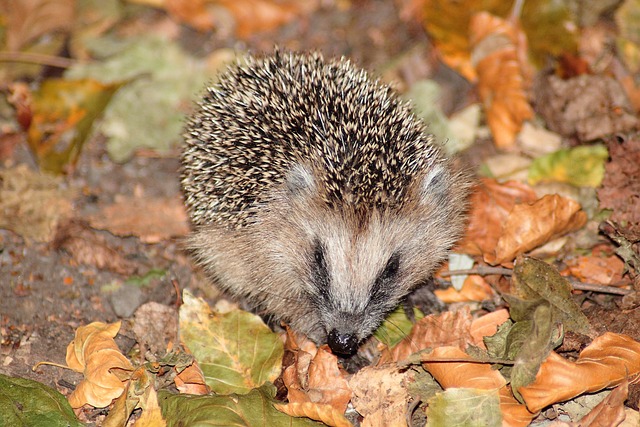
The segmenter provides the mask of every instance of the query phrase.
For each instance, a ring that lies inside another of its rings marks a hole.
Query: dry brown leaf
[[[455,346],[458,348],[466,348],[468,344],[473,342],[470,332],[472,320],[468,307],[456,312],[448,311],[438,315],[429,315],[416,322],[411,331],[403,340],[391,349],[385,348],[382,352],[378,364],[379,367],[386,363],[404,360],[412,354],[427,348],[432,348],[442,346]]]
[[[76,330],[75,338],[67,347],[66,361],[68,366],[75,371],[83,373],[84,378],[68,398],[70,405],[74,408],[79,408],[86,404],[96,407],[107,407],[113,399],[119,397],[124,390],[126,380],[133,367],[126,357],[122,355],[118,347],[113,339],[119,331],[121,322],[110,324],[99,322],[94,322],[88,325],[80,327]]]
[[[485,12],[480,12],[472,17],[470,23],[470,38],[472,49],[471,59],[478,76],[478,93],[484,105],[488,124],[492,132],[496,146],[503,148],[510,148],[514,146],[516,136],[520,130],[524,121],[533,117],[533,111],[528,101],[526,90],[531,84],[532,70],[526,59],[527,51],[526,36],[517,24],[502,19]]]
[[[469,216],[470,220],[463,240],[459,245],[457,251],[473,255],[483,255],[494,250],[501,235],[502,228],[515,204],[534,202],[537,198],[536,194],[528,185],[514,181],[502,183],[490,178],[482,178],[474,189],[470,199],[471,209]]]
[[[479,301],[483,301],[491,298],[494,294],[493,290],[483,277],[478,275],[469,275],[465,280],[462,287],[459,291],[452,286],[445,289],[438,289],[434,290],[434,294],[444,303]]]
[[[368,366],[362,369],[350,379],[349,385],[353,391],[352,405],[364,418],[361,426],[394,426],[403,427],[407,425],[405,415],[407,403],[411,400],[404,383],[408,373],[400,373],[394,363],[380,367],[374,367]]]
[[[577,423],[575,423],[575,427],[615,427],[622,423],[626,417],[624,403],[628,396],[628,382],[626,378],[621,384],[617,387],[604,399]]]
[[[312,354],[297,347],[297,343],[293,342],[293,334],[288,330],[288,346],[294,349],[294,363],[286,368],[282,376],[284,383],[288,390],[288,399],[290,403],[300,403],[309,402],[317,404],[331,405],[340,414],[344,413],[351,398],[351,392],[344,374],[339,370],[337,357],[331,353],[327,345],[320,347]]]
[[[587,222],[587,216],[578,203],[569,198],[565,198],[557,194],[547,195],[531,204],[517,204],[510,213],[503,228],[501,236],[497,243],[494,253],[488,253],[484,255],[485,261],[492,264],[510,263],[517,256],[525,253],[561,235],[581,228]]]
[[[224,20],[232,19],[236,35],[241,38],[245,38],[256,32],[270,30],[307,14],[316,9],[319,2],[315,0],[302,2],[294,0],[165,0],[165,6],[168,12],[176,19],[186,23],[200,31],[208,31],[224,24],[225,28],[228,24]]]
[[[162,416],[161,410],[158,404],[158,400],[157,393],[153,387],[149,387],[149,390],[141,404],[143,411],[139,419],[135,423],[135,427],[162,427],[166,426],[166,422]]]
[[[444,389],[453,388],[473,388],[485,390],[499,390],[501,412],[503,413],[503,426],[523,427],[529,424],[533,418],[534,414],[530,413],[525,406],[517,402],[510,391],[503,376],[489,364],[473,363],[473,358],[457,347],[442,347],[434,349],[431,353],[423,355],[423,360],[433,359],[452,360],[468,359],[470,362],[423,362],[423,366],[436,380]]]
[[[566,261],[570,274],[584,282],[596,283],[604,285],[611,285],[622,281],[622,273],[624,270],[624,263],[618,256],[597,256],[591,255],[577,257]]]
[[[633,384],[640,378],[640,343],[625,335],[607,332],[596,339],[580,353],[579,357],[574,363],[565,359],[552,351],[546,360],[542,363],[533,383],[518,390],[524,399],[529,410],[536,412],[553,403],[567,400],[584,393],[590,393],[622,384],[628,377]]]
[[[475,345],[482,348],[486,348],[483,339],[486,336],[492,336],[496,333],[499,326],[509,319],[509,312],[505,308],[489,313],[474,320],[473,321],[470,328],[470,333],[473,339]]]
[[[282,412],[294,417],[306,417],[323,423],[332,427],[351,427],[354,425],[344,417],[343,413],[335,409],[333,406],[325,404],[317,404],[309,402],[298,402],[300,403],[278,404],[274,404],[275,408]]]
[[[4,18],[6,49],[10,51],[18,51],[42,36],[54,31],[67,31],[72,29],[76,2],[72,0],[21,0],[17,1],[0,1],[0,14]]]
[[[133,275],[137,270],[137,265],[123,256],[116,249],[109,246],[105,239],[100,236],[93,230],[89,226],[85,221],[78,219],[70,219],[58,225],[55,237],[52,243],[54,249],[67,251],[77,263],[81,264],[94,266],[101,270],[106,269],[124,275]]]
[[[192,365],[189,366],[179,373],[174,379],[175,384],[180,393],[198,395],[204,395],[209,394],[210,390],[206,383],[204,375],[201,369],[195,360],[194,360]]]
[[[156,198],[144,197],[119,197],[114,204],[102,208],[100,212],[90,218],[90,223],[94,228],[107,230],[117,235],[123,236],[136,235],[145,243],[156,243],[173,237],[187,235],[189,228],[186,213],[181,199],[177,197]]]
[[[72,208],[71,199],[74,191],[63,189],[61,184],[62,180],[52,175],[32,171],[27,165],[23,164],[16,167],[0,170],[0,228],[9,229],[21,235],[28,241],[34,241],[45,242],[53,239],[57,224],[63,219],[71,215]]]

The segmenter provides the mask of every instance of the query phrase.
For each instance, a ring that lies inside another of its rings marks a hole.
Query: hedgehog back
[[[267,57],[249,57],[244,63],[233,66],[220,76],[218,83],[208,88],[196,111],[189,119],[186,129],[186,148],[183,153],[182,183],[190,216],[195,225],[216,224],[231,228],[245,227],[265,203],[268,192],[281,184],[297,164],[314,170],[314,179],[318,181],[319,197],[330,207],[341,209],[345,203],[364,208],[391,208],[401,206],[409,184],[417,174],[428,169],[439,157],[421,122],[413,115],[408,104],[400,100],[388,87],[344,59],[327,61],[318,54],[277,53]]]

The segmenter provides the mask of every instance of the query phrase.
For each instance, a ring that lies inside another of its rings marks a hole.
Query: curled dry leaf
[[[586,224],[587,216],[578,203],[571,199],[565,198],[557,194],[547,195],[531,204],[519,204],[515,206],[508,216],[505,223],[500,237],[493,253],[486,253],[484,257],[485,261],[491,264],[509,263],[517,256],[527,252],[561,235],[578,229]]]
[[[206,384],[204,374],[195,360],[194,360],[193,364],[181,371],[174,379],[175,384],[180,393],[196,395],[206,395],[211,391]]]
[[[71,0],[22,0],[18,1],[0,1],[0,13],[3,17],[7,51],[18,51],[45,34],[55,31],[68,31],[73,27],[75,1]]]
[[[309,402],[314,404],[331,406],[339,415],[344,413],[351,398],[351,391],[344,373],[339,369],[337,357],[330,352],[329,347],[325,345],[316,349],[314,344],[307,340],[302,341],[302,348],[298,347],[299,338],[294,338],[292,330],[287,330],[287,347],[294,352],[294,363],[286,368],[282,376],[285,385],[288,391],[288,399],[290,403],[300,403]]]
[[[571,362],[552,352],[542,364],[533,383],[518,390],[530,411],[536,412],[551,404],[570,399],[581,394],[594,392],[621,384],[628,378],[631,383],[637,382],[640,377],[640,343],[627,336],[608,332],[597,338],[586,348],[581,352],[577,361]]]
[[[501,148],[511,148],[515,143],[515,138],[522,126],[523,122],[533,116],[533,111],[528,101],[526,91],[531,83],[532,70],[526,59],[527,51],[526,36],[517,24],[497,17],[485,12],[480,12],[470,19],[470,37],[472,48],[471,58],[478,76],[478,92],[485,108],[487,120],[497,146]]]
[[[624,263],[618,256],[597,256],[591,255],[589,256],[582,256],[566,260],[568,268],[571,275],[584,282],[596,283],[604,285],[611,285],[622,281],[622,273],[624,270]]]
[[[485,390],[497,389],[499,393],[501,411],[503,415],[503,426],[519,426],[524,427],[530,423],[534,415],[528,411],[526,406],[521,404],[515,399],[507,386],[506,381],[499,371],[492,368],[491,364],[483,363],[475,363],[473,358],[457,347],[440,347],[427,354],[423,355],[423,360],[433,359],[452,360],[468,359],[469,362],[460,361],[454,362],[423,362],[423,366],[436,380],[444,389],[453,388],[473,388]]]
[[[73,408],[79,408],[85,404],[89,404],[95,407],[107,407],[113,399],[121,395],[125,387],[125,382],[133,368],[130,362],[121,352],[113,339],[119,332],[121,321],[109,325],[98,321],[77,329],[74,340],[67,347],[66,361],[68,366],[75,371],[83,373],[84,378],[69,397],[69,402]]]
[[[424,349],[442,346],[455,346],[462,349],[467,347],[473,340],[470,331],[472,320],[468,307],[456,312],[448,311],[438,315],[429,315],[418,321],[414,326],[409,334],[399,343],[391,349],[386,348],[382,351],[378,366],[381,366],[386,363],[404,360],[412,354]]]
[[[471,211],[469,215],[470,221],[467,227],[464,239],[459,245],[458,251],[472,255],[482,255],[493,252],[502,233],[502,228],[514,206],[518,204],[534,202],[537,198],[536,194],[528,185],[513,181],[508,181],[500,184],[496,179],[482,178],[474,189],[470,199]]]
[[[332,406],[327,404],[318,404],[310,402],[296,402],[298,403],[280,404],[274,404],[275,408],[284,413],[294,417],[305,417],[319,421],[331,427],[353,427],[352,423],[347,420],[341,412]]]

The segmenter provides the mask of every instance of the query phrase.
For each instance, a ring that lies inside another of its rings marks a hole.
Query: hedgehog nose
[[[349,356],[355,354],[358,346],[359,341],[355,334],[347,333],[341,333],[334,329],[329,332],[328,337],[328,344],[332,351],[335,353]]]

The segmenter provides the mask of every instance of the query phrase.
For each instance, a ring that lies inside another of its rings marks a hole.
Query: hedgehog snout
[[[328,333],[327,340],[329,346],[334,354],[338,354],[348,356],[355,354],[358,348],[359,340],[356,334],[351,332],[342,332],[334,328]]]

